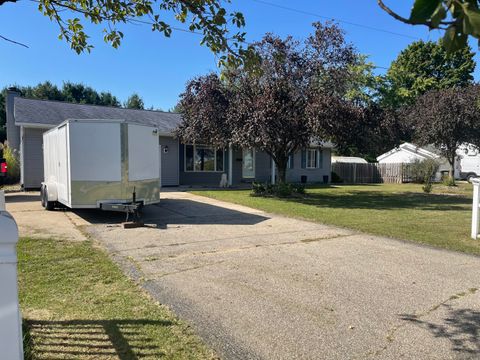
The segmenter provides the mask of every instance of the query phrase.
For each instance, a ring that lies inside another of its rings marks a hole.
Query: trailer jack
[[[107,211],[124,212],[126,215],[126,219],[123,224],[124,228],[132,228],[141,227],[145,225],[141,220],[141,211],[143,207],[143,202],[136,202],[136,193],[134,188],[132,195],[132,202],[128,203],[101,203],[101,209]],[[131,216],[133,221],[129,221]]]

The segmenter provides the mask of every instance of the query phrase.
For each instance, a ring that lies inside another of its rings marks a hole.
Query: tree
[[[400,15],[394,11],[381,0],[377,0],[380,7],[395,19],[407,24],[416,25],[422,25],[426,26],[430,29],[437,29],[444,30],[443,44],[449,53],[467,46],[468,37],[471,36],[480,40],[480,12],[478,0],[414,0],[413,6],[409,18]]]
[[[440,43],[416,41],[400,52],[397,59],[393,61],[384,78],[384,84],[380,88],[380,97],[383,106],[395,108],[413,103],[418,96],[430,90],[469,86],[472,82],[475,66],[474,55],[468,46],[449,54],[445,50]]]
[[[125,108],[136,109],[144,109],[144,104],[143,100],[137,93],[133,93],[127,100],[124,105]]]
[[[85,24],[103,25],[104,41],[115,48],[119,47],[124,37],[124,33],[120,29],[123,24],[147,25],[154,31],[161,33],[170,38],[172,31],[185,31],[201,35],[201,45],[205,44],[214,54],[219,56],[219,63],[224,64],[228,63],[238,64],[254,57],[250,49],[244,47],[245,33],[241,30],[245,25],[245,19],[240,12],[227,12],[225,5],[231,0],[160,0],[154,1],[134,0],[126,2],[121,1],[53,0],[38,0],[38,10],[56,24],[60,32],[59,38],[65,40],[73,50],[79,53],[92,50],[93,46],[85,29]],[[182,24],[188,23],[188,29],[177,28],[165,22],[173,16],[176,20]],[[18,0],[0,0],[0,6],[9,3],[14,3]],[[0,38],[18,44],[20,44],[1,35]],[[237,32],[230,33],[231,27],[238,28]]]
[[[46,81],[35,86],[16,86],[17,90],[21,92],[23,96],[27,98],[49,100],[65,101],[75,103],[120,107],[120,103],[116,97],[109,92],[103,92],[99,93],[92,88],[79,83],[75,83],[67,82],[60,88],[48,81]],[[6,137],[5,125],[6,121],[5,104],[5,99],[6,87],[0,91],[0,142],[4,141]]]
[[[343,31],[336,25],[315,23],[315,32],[302,43],[295,41],[289,36],[285,40],[268,33],[260,42],[253,44],[253,48],[260,58],[260,66],[254,69],[243,67],[225,69],[221,78],[215,73],[195,79],[188,84],[185,92],[181,95],[180,106],[183,112],[183,122],[180,126],[177,133],[183,142],[207,142],[219,146],[233,145],[245,148],[256,148],[269,154],[276,164],[280,182],[285,182],[288,159],[291,154],[310,145],[323,117],[338,116],[345,108],[322,112],[318,110],[324,106],[330,107],[327,101],[317,104],[318,99],[331,99],[344,95],[348,87],[346,83],[350,74],[349,67],[356,60],[356,54],[352,46],[345,41]]]
[[[414,137],[416,141],[419,145],[434,145],[448,161],[450,165],[449,175],[453,182],[454,172],[454,166],[456,155],[456,151],[460,145],[467,143],[480,147],[480,86],[471,86],[464,88],[454,88],[437,90],[433,90],[419,97],[413,106],[406,111],[406,117],[413,125],[415,130]]]

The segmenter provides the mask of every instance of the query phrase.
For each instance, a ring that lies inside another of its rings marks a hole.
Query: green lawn
[[[188,326],[178,321],[168,309],[156,303],[131,281],[124,276],[120,270],[103,251],[94,247],[91,242],[72,242],[23,238],[18,245],[19,267],[19,287],[20,301],[26,333],[25,348],[28,354],[27,359],[160,359],[208,359],[215,358],[214,354],[201,343]]]
[[[453,189],[435,184],[433,194],[422,193],[421,185],[413,184],[380,184],[378,185],[367,185],[318,187],[308,188],[305,197],[287,199],[252,197],[249,190],[192,191],[197,194],[248,206],[269,212],[358,230],[368,233],[392,237],[480,255],[480,240],[469,239],[471,224],[471,185],[463,183]]]

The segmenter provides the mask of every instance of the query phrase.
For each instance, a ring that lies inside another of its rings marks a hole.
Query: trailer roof
[[[14,97],[15,124],[20,125],[28,125],[37,126],[44,125],[53,127],[58,125],[68,119],[90,119],[94,120],[98,119],[115,120],[121,119],[131,123],[135,123],[153,126],[157,127],[160,132],[170,133],[180,124],[182,119],[180,114],[149,110],[142,110],[93,105],[79,104],[57,101],[30,99],[19,97]]]

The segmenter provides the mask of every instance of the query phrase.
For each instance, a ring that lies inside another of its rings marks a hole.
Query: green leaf
[[[447,14],[446,10],[445,9],[442,4],[440,4],[432,15],[431,20],[433,27],[437,28],[439,26],[440,22],[444,20],[446,18]]]
[[[441,4],[441,0],[415,0],[415,2],[410,15],[410,20],[413,22],[422,22],[430,19],[437,8]]]
[[[476,10],[465,9],[464,29],[467,34],[470,34],[476,36],[480,36],[480,11]]]

